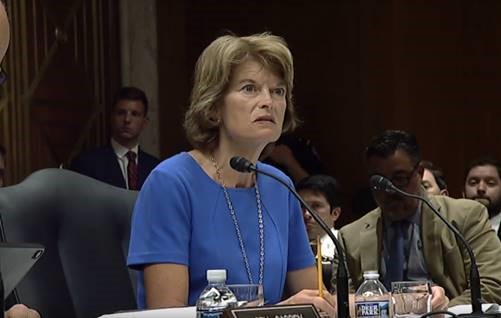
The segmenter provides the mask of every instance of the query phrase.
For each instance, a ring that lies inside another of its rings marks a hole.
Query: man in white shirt
[[[499,229],[501,218],[501,171],[501,163],[492,158],[486,157],[474,160],[469,165],[467,169],[464,187],[464,198],[475,200],[481,203],[487,207],[489,215],[489,219],[493,229],[499,234]]]
[[[137,87],[122,87],[116,95],[111,117],[111,130],[112,136],[109,145],[86,152],[75,158],[71,164],[69,169],[113,185],[132,190],[139,190],[150,172],[160,162],[157,158],[141,150],[139,146],[139,136],[148,123],[147,113],[148,109],[148,101],[144,92]]]

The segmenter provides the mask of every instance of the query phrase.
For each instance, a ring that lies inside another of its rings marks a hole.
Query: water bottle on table
[[[208,286],[203,290],[196,303],[197,311],[197,318],[218,318],[222,317],[222,314],[225,309],[235,307],[237,303],[237,299],[233,293],[226,285],[226,270],[222,269],[217,269],[215,270],[207,270],[207,276]]]
[[[379,276],[378,271],[366,271],[364,274],[364,281],[357,290],[355,296],[355,312],[357,318],[390,318],[390,295],[382,283],[378,280]]]

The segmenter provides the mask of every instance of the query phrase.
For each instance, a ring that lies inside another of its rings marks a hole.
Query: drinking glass
[[[430,282],[426,281],[404,281],[400,282],[392,282],[392,293],[393,313],[393,317],[398,318],[417,318],[431,311],[431,301],[432,295]]]
[[[263,286],[258,284],[232,284],[227,286],[234,294],[237,299],[237,307],[251,307],[262,306],[264,305],[264,301]]]

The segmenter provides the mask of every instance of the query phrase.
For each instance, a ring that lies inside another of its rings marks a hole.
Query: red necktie
[[[125,155],[128,159],[127,171],[128,183],[128,188],[131,190],[138,190],[138,168],[136,162],[136,153],[130,151]]]

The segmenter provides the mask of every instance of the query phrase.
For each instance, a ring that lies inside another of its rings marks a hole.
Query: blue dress
[[[203,288],[207,285],[206,276],[207,269],[227,269],[227,284],[248,283],[248,278],[238,240],[222,187],[208,176],[193,158],[185,151],[166,160],[157,166],[148,177],[137,199],[133,216],[128,259],[128,265],[138,270],[138,284],[137,297],[139,308],[145,308],[145,294],[142,267],[147,264],[170,263],[187,265],[189,273],[189,305],[194,305]],[[273,304],[281,301],[287,272],[314,266],[314,257],[310,249],[299,203],[287,189],[276,181],[266,176],[258,176],[257,180],[261,196],[264,222],[265,259],[264,272],[264,290],[265,302]],[[250,266],[254,283],[258,283],[259,267],[259,237],[255,188],[227,188],[236,213]],[[292,182],[283,173],[269,165],[258,163],[259,168]]]

